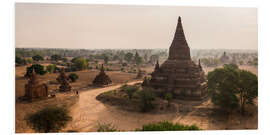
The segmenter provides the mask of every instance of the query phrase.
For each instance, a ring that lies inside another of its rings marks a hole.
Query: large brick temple
[[[148,86],[153,87],[156,92],[162,95],[168,93],[168,92],[172,93],[174,98],[178,99],[197,100],[201,100],[206,98],[208,94],[206,87],[206,80],[204,72],[200,64],[200,59],[198,65],[194,63],[191,59],[190,53],[190,49],[187,43],[184,33],[181,21],[181,17],[178,17],[178,23],[176,29],[175,35],[169,50],[169,57],[160,67],[158,61],[155,68],[155,69],[151,75],[151,79],[148,83]]]

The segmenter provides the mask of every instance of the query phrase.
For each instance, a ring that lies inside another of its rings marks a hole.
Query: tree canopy
[[[132,58],[133,58],[133,54],[129,52],[125,54],[124,58],[127,62],[131,62]]]
[[[211,99],[214,104],[224,109],[228,112],[229,112],[239,107],[243,115],[245,111],[245,105],[248,104],[253,104],[253,100],[257,97],[258,93],[258,83],[257,76],[252,73],[248,71],[242,70],[237,67],[237,65],[231,64],[225,64],[222,68],[218,68],[211,72],[209,72],[207,77],[208,79],[208,83],[207,81],[208,88],[211,94]]]
[[[63,58],[59,55],[55,54],[51,56],[51,60],[54,61],[58,61],[62,59]]]
[[[31,66],[26,68],[26,74],[23,76],[28,77],[29,77],[30,73],[32,73],[33,70],[35,70],[35,73],[42,75],[46,74],[46,70],[44,70],[44,66],[39,64],[34,64]]]
[[[35,131],[40,132],[48,133],[49,132],[56,132],[60,130],[62,128],[66,126],[67,122],[72,120],[72,117],[69,116],[67,111],[65,108],[59,107],[45,107],[45,108],[35,113],[27,115],[26,118],[27,124],[32,127]]]
[[[36,55],[31,58],[35,61],[40,61],[44,60],[42,56],[40,55]]]

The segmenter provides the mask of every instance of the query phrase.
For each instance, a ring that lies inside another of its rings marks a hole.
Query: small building
[[[35,71],[36,70],[32,70],[32,73],[30,75],[28,79],[29,79],[27,84],[25,86],[25,97],[29,99],[38,98],[44,97],[48,97],[48,87],[47,85],[43,83],[44,84],[40,84],[37,79],[37,77]]]

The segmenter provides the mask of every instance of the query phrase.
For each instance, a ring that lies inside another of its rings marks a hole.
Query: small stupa
[[[102,66],[100,70],[100,72],[95,78],[93,81],[93,84],[99,86],[107,85],[112,83],[112,82],[109,76],[107,75],[106,74],[104,70],[103,63]]]
[[[60,73],[58,77],[57,76],[57,81],[60,83],[59,90],[60,91],[62,92],[71,91],[71,86],[69,84],[69,78],[66,76],[64,68],[63,67],[60,71]]]
[[[221,57],[220,56],[220,61],[225,64],[228,64],[229,63],[229,59],[230,59],[227,55],[225,51]]]

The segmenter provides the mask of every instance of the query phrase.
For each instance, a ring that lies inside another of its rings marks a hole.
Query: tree
[[[124,59],[128,62],[130,62],[132,60],[133,56],[133,54],[129,52],[127,54],[126,52]]]
[[[128,86],[123,85],[126,87],[122,87],[122,89],[128,96],[130,100],[132,99],[133,95],[138,89],[138,87],[136,86],[130,86],[126,85]]]
[[[19,56],[16,56],[15,59],[15,63],[18,64],[22,65],[26,64],[26,61]]]
[[[109,60],[109,56],[105,54],[103,54],[103,59],[105,64],[107,64]]]
[[[159,60],[159,56],[157,55],[151,55],[150,58],[150,62],[153,64],[157,61]]]
[[[173,98],[172,94],[171,93],[167,93],[165,96],[166,101],[167,99],[168,105],[169,107],[170,105],[170,103]]]
[[[208,88],[210,91],[211,95],[211,99],[214,104],[224,109],[225,111],[230,112],[238,107],[238,99],[236,93],[236,89],[237,87],[235,83],[233,82],[237,81],[238,72],[233,68],[224,66],[224,68],[215,69],[214,71],[208,73],[208,77],[207,75],[208,80],[207,84]]]
[[[88,65],[88,61],[86,59],[79,57],[75,57],[77,58],[73,58],[72,61],[74,65],[77,70],[82,70],[87,69]]]
[[[38,55],[36,55],[31,58],[35,61],[40,61],[44,60],[42,56]]]
[[[27,115],[26,118],[27,124],[33,129],[37,132],[46,132],[44,133],[52,132],[56,132],[60,130],[62,128],[66,126],[67,122],[72,120],[72,117],[69,116],[67,111],[65,108],[61,107],[45,107],[45,108],[35,113]]]
[[[148,57],[147,52],[144,56],[144,61],[147,62],[148,61]]]
[[[257,97],[258,87],[258,83],[257,76],[253,74],[250,72],[244,70],[240,70],[237,66],[238,65],[230,64],[226,64],[221,68],[216,69],[213,71],[208,73],[208,77],[207,75],[208,80],[207,84],[211,94],[211,99],[214,104],[224,109],[228,112],[238,108],[240,105],[240,109],[242,113],[243,115],[245,111],[245,105],[248,104],[253,104],[253,99]]]
[[[42,75],[43,75],[47,72],[44,70],[44,66],[39,64],[34,64],[31,66],[26,68],[26,74],[23,76],[28,77],[29,77],[30,73],[32,73],[32,72],[34,69],[36,73]]]
[[[54,72],[56,68],[56,65],[55,64],[51,64],[46,67],[47,72],[51,73],[55,73]]]
[[[136,64],[139,65],[143,62],[143,58],[139,56],[140,55],[136,52],[134,59]]]
[[[27,63],[31,64],[32,62],[33,64],[33,59],[32,58],[28,58],[27,60],[26,58]]]
[[[68,76],[71,81],[74,82],[80,77],[75,73],[70,73],[72,74],[68,74],[70,75]]]
[[[248,71],[242,70],[240,70],[239,80],[238,82],[238,86],[239,88],[237,92],[239,95],[240,107],[242,115],[244,115],[245,111],[245,105],[248,104],[254,104],[253,100],[258,96],[258,81],[257,76],[252,73]]]
[[[154,107],[153,101],[155,100],[155,95],[151,90],[151,89],[144,88],[143,90],[142,90],[138,93],[140,97],[141,104],[140,108],[141,106],[141,111],[145,112],[148,111],[152,110]]]
[[[62,59],[63,58],[59,55],[55,54],[51,56],[51,60],[54,61],[58,61]]]

